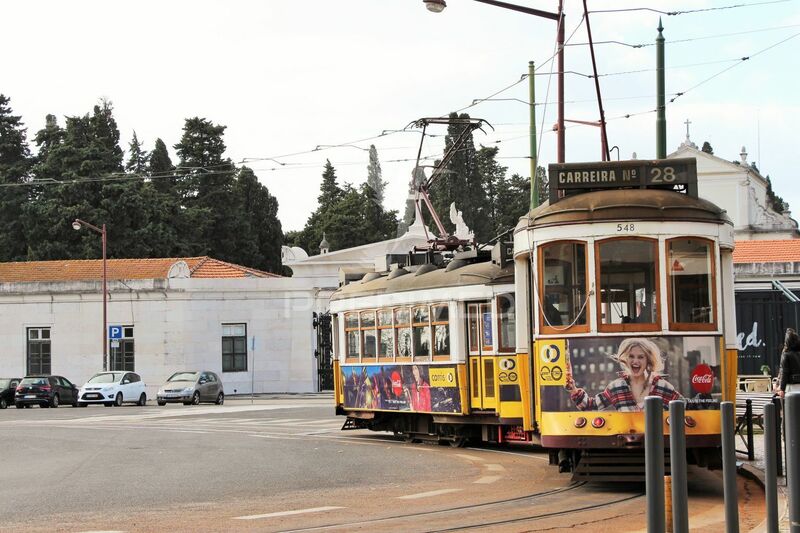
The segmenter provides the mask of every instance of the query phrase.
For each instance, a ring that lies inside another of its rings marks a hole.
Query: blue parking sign
[[[121,339],[123,336],[123,330],[122,326],[108,326],[108,335],[109,339]]]

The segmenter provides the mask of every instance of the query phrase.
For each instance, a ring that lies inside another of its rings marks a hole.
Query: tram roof
[[[724,210],[709,201],[670,190],[648,189],[616,189],[590,192],[567,197],[554,204],[545,203],[530,212],[522,221],[527,221],[527,227],[539,227],[607,221],[631,220],[678,221],[703,222],[732,225],[731,221]]]
[[[340,288],[332,295],[331,300],[341,300],[347,298],[378,295],[399,292],[473,285],[487,285],[507,283],[514,283],[514,266],[510,264],[503,268],[490,261],[473,263],[448,270],[440,267],[426,272],[428,265],[423,265],[422,270],[410,271],[404,275],[393,277],[386,273],[381,273],[380,277],[374,278],[374,274],[367,275],[366,280],[359,281],[348,284]]]

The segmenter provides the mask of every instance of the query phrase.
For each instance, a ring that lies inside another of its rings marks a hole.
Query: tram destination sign
[[[697,179],[696,160],[692,158],[676,158],[674,159],[648,160],[635,160],[604,162],[551,164],[548,169],[549,177],[550,199],[551,204],[566,196],[593,190],[628,188],[651,188],[681,190],[692,196],[697,197]]]

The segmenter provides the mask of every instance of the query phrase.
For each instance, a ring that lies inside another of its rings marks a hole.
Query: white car
[[[113,372],[101,372],[96,374],[85,383],[81,388],[78,395],[78,407],[85,407],[89,404],[103,404],[108,407],[113,406],[120,406],[125,402],[131,402],[143,407],[146,403],[145,384],[137,373],[125,372],[111,371]]]

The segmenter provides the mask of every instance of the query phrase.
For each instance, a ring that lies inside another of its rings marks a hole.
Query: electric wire
[[[595,10],[590,11],[590,13],[617,13],[622,12],[645,11],[657,13],[669,16],[674,16],[714,11],[727,10],[745,7],[750,7],[773,4],[786,3],[792,0],[767,0],[759,2],[747,3],[705,8],[691,9],[675,11],[665,11],[646,7],[624,8],[615,9]]]

